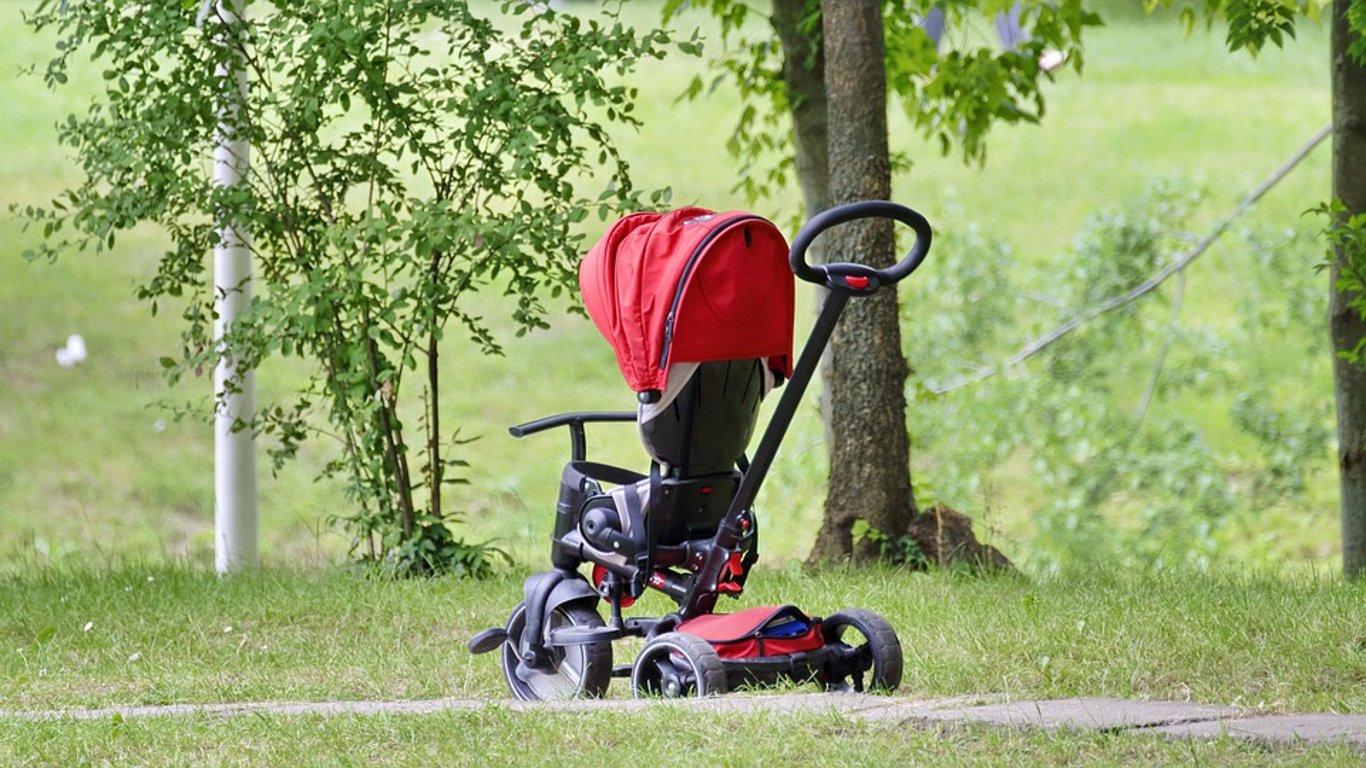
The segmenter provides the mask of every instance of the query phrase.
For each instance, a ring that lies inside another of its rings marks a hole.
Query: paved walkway
[[[1366,715],[1306,714],[1267,715],[1239,708],[1178,702],[1083,698],[1030,701],[984,701],[982,697],[967,699],[914,700],[905,698],[833,694],[788,694],[780,695],[733,695],[714,699],[661,702],[637,700],[585,700],[557,703],[526,703],[508,700],[442,699],[413,701],[281,702],[170,705],[36,711],[0,711],[0,718],[29,720],[131,718],[200,715],[234,716],[257,713],[286,715],[413,714],[481,709],[495,706],[520,711],[637,711],[656,706],[679,706],[705,711],[732,712],[765,711],[785,713],[836,712],[875,721],[917,724],[977,722],[1007,727],[1089,729],[1112,732],[1146,732],[1174,738],[1214,738],[1222,736],[1265,742],[1347,743],[1366,752]]]

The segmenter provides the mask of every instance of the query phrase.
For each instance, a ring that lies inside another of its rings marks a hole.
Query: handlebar
[[[869,294],[883,285],[892,285],[908,276],[921,264],[929,250],[932,238],[931,227],[923,215],[907,207],[887,201],[861,201],[832,208],[817,215],[805,224],[793,240],[789,259],[793,273],[804,281],[821,284],[830,289],[852,294]],[[888,218],[911,227],[915,231],[916,239],[909,253],[898,263],[888,268],[877,269],[861,264],[843,262],[812,266],[806,262],[806,251],[819,235],[834,227],[864,218]]]

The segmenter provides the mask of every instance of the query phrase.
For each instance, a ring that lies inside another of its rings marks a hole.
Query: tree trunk
[[[833,441],[829,444],[830,467],[824,520],[811,554],[811,560],[878,557],[874,542],[853,543],[850,529],[858,518],[893,538],[905,532],[915,512],[909,473],[909,439],[905,423],[907,365],[902,355],[896,292],[884,289],[871,297],[853,299],[844,313],[831,340],[829,374],[826,379]],[[886,86],[881,5],[877,0],[823,0],[822,11],[826,95],[828,100],[828,156],[831,202],[839,204],[860,200],[890,198],[891,179],[886,114]],[[892,221],[868,220],[844,226],[826,235],[825,251],[834,260],[863,262],[880,268],[896,261]]]
[[[1339,450],[1343,563],[1346,577],[1358,578],[1366,567],[1366,364],[1346,360],[1337,353],[1355,350],[1366,335],[1366,322],[1351,304],[1354,295],[1337,290],[1340,265],[1349,255],[1336,252],[1331,277],[1330,331],[1334,353],[1334,370]],[[1354,36],[1346,19],[1350,0],[1334,0],[1332,37],[1333,155],[1333,196],[1344,204],[1343,219],[1366,212],[1366,67],[1349,57],[1347,49]]]
[[[793,124],[795,173],[803,196],[807,219],[831,207],[831,198],[828,153],[828,108],[824,78],[824,62],[819,41],[812,38],[802,27],[804,19],[818,6],[811,0],[773,0],[771,22],[783,49],[783,80]]]
[[[793,125],[794,169],[803,197],[807,220],[832,206],[828,152],[828,106],[824,78],[824,59],[818,34],[814,39],[802,25],[810,14],[819,12],[819,0],[774,0],[771,21],[783,49],[783,81]],[[830,394],[832,356],[827,348],[821,362],[821,411],[826,449],[834,443]],[[817,264],[825,261],[823,238],[812,244],[807,257]],[[820,311],[826,291],[816,287],[817,302],[816,311]]]

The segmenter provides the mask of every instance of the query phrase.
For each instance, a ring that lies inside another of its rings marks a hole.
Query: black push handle
[[[830,289],[852,294],[867,294],[884,285],[892,285],[910,275],[923,261],[929,250],[932,239],[932,230],[925,217],[912,209],[889,201],[861,201],[835,207],[820,213],[807,222],[794,238],[790,252],[790,265],[795,275],[805,281],[821,284]],[[887,268],[879,269],[856,263],[833,263],[813,266],[806,262],[806,251],[819,235],[836,226],[864,218],[889,218],[911,227],[917,237],[910,251],[899,263]]]

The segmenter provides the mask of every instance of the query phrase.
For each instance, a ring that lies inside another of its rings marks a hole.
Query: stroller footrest
[[[506,630],[500,627],[495,627],[480,632],[468,641],[468,648],[471,653],[476,655],[491,652],[500,647],[508,638]]]
[[[622,628],[610,626],[602,627],[565,627],[552,630],[549,634],[547,645],[554,646],[588,645],[600,642],[609,642],[623,637],[625,633]]]

